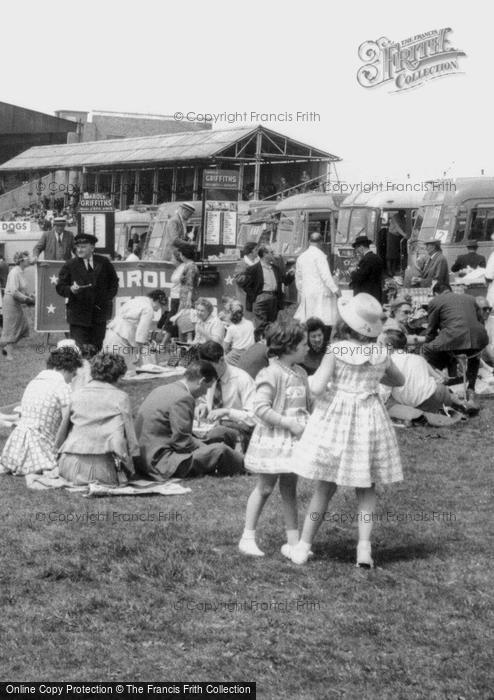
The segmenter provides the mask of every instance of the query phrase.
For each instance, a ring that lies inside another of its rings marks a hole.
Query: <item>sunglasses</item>
[[[488,306],[482,306],[484,307],[480,307],[482,311],[486,311],[490,312],[492,311],[492,307]]]

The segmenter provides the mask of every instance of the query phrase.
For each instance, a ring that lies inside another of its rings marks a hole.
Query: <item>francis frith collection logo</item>
[[[466,55],[463,51],[453,48],[450,44],[448,35],[452,32],[451,28],[436,29],[395,42],[383,37],[375,41],[366,41],[359,46],[358,53],[359,59],[365,63],[357,72],[357,80],[362,87],[369,88],[376,87],[387,83],[393,86],[392,92],[400,92],[422,85],[425,81],[459,73],[460,69],[458,58]]]

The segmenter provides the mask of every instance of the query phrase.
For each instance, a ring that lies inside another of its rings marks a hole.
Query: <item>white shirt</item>
[[[171,281],[170,298],[173,299],[180,299],[180,281],[185,263],[180,263],[173,272],[171,276],[170,283]]]
[[[231,323],[227,329],[224,342],[232,345],[232,349],[237,350],[245,350],[255,344],[254,333],[254,324],[249,320],[244,318],[237,324]]]
[[[125,260],[125,262],[136,262],[140,261],[140,258],[134,253],[130,253]]]
[[[395,351],[392,355],[392,361],[405,377],[405,384],[400,387],[393,387],[391,393],[394,400],[398,403],[414,407],[419,405],[432,396],[436,389],[437,384],[435,380],[429,373],[428,365],[425,359],[418,355]]]
[[[230,409],[230,418],[235,421],[241,421],[254,426],[254,413],[255,385],[254,381],[247,372],[239,368],[228,365],[220,380],[222,389],[223,407]],[[216,381],[208,390],[205,396],[199,398],[197,404],[205,403],[210,411],[212,409],[213,401],[216,385]]]
[[[91,266],[94,271],[94,263],[93,256],[92,256],[88,259],[84,259],[85,266],[88,271],[89,269],[89,265],[91,265]]]
[[[489,279],[493,280],[489,285],[487,293],[487,300],[492,307],[494,307],[494,252],[490,254],[486,267],[485,272],[485,277]]]
[[[211,340],[222,343],[224,338],[225,330],[224,326],[220,319],[216,316],[214,310],[206,320],[207,321],[197,321],[195,327],[194,343],[199,344]]]
[[[142,297],[135,297],[124,303],[120,308],[115,318],[107,327],[126,341],[129,346],[136,347],[137,343],[147,343],[149,333],[154,317],[154,311],[151,299],[146,296]]]

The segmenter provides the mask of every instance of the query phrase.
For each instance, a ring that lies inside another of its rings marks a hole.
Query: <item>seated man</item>
[[[441,383],[444,377],[430,366],[422,356],[406,352],[407,336],[400,330],[388,329],[383,334],[383,342],[392,349],[392,360],[405,378],[405,382],[403,386],[391,388],[391,397],[396,403],[412,407],[432,413],[441,411],[443,406],[452,406],[464,410],[465,404],[450,389]]]
[[[477,296],[475,299],[479,320],[485,328],[493,309],[485,297]],[[484,365],[492,367],[494,366],[494,344],[490,342],[483,350],[481,356],[481,364],[483,360]]]
[[[182,379],[172,384],[158,387],[151,392],[143,402],[136,417],[135,426],[140,449],[140,471],[150,478],[158,481],[162,481],[172,477],[181,478],[213,474],[232,475],[243,471],[243,458],[239,453],[224,443],[208,444],[194,437],[192,433],[195,405],[195,399],[205,394],[215,381],[217,377],[215,369],[209,362],[199,361],[190,364]]]
[[[433,298],[429,305],[428,327],[425,342],[423,346],[423,356],[434,367],[441,370],[447,367],[450,375],[455,376],[458,355],[465,355],[467,359],[466,374],[468,382],[468,393],[473,394],[480,364],[480,353],[488,345],[488,336],[484,327],[478,319],[474,297],[468,294],[453,293],[449,284],[436,283],[433,288]]]
[[[245,453],[255,424],[254,415],[255,384],[252,378],[243,370],[228,364],[224,357],[224,349],[219,343],[211,341],[198,346],[199,355],[200,359],[212,364],[216,370],[217,378],[210,386],[205,394],[198,402],[196,413],[199,419],[207,417],[211,421],[221,421],[223,425],[213,428],[209,433],[209,439],[222,439],[229,445],[232,439],[236,442],[240,438]]]

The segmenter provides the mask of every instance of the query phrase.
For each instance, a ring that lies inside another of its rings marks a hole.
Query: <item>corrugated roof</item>
[[[260,130],[271,136],[286,138],[295,146],[311,149],[313,157],[337,159],[337,157],[325,152],[300,143],[283,135],[261,127],[245,127],[221,130],[203,131],[100,141],[53,146],[33,147],[1,165],[0,170],[31,170],[36,171],[117,165],[148,164],[167,161],[202,160],[218,155],[238,141]]]

